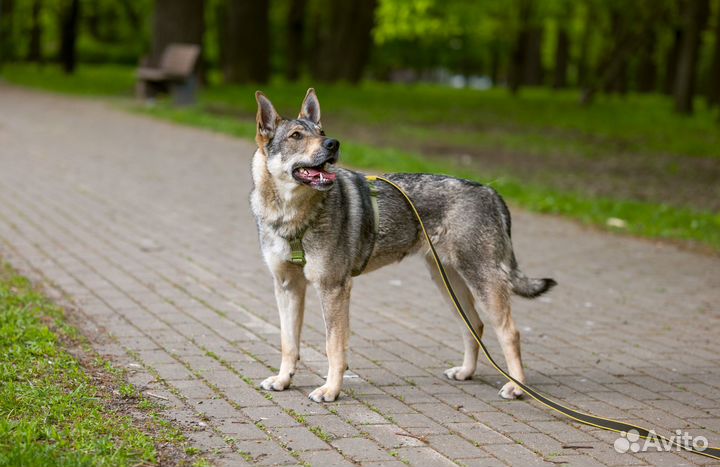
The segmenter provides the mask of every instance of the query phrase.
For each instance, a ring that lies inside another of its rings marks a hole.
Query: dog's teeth
[[[324,178],[321,172],[320,175],[320,181],[323,182],[326,180]]]

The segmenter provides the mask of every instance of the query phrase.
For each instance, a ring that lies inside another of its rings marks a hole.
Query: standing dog
[[[289,386],[299,358],[300,337],[307,283],[312,284],[320,297],[326,329],[326,350],[329,368],[325,384],[311,392],[309,398],[317,402],[335,400],[339,393],[347,366],[346,355],[349,337],[349,305],[352,276],[398,261],[412,253],[423,253],[435,282],[444,294],[444,288],[430,256],[418,222],[403,196],[386,183],[375,182],[379,220],[377,224],[369,183],[362,174],[336,167],[340,144],[337,140],[326,137],[321,125],[320,107],[315,91],[309,88],[297,119],[289,120],[282,118],[265,95],[257,91],[257,148],[252,161],[253,186],[251,205],[258,227],[263,256],[274,278],[275,293],[280,316],[282,357],[279,373],[264,380],[260,385],[267,390],[283,390]],[[473,325],[482,336],[483,325],[475,308],[476,303],[491,321],[502,348],[510,374],[521,382],[525,381],[520,352],[519,335],[511,315],[510,292],[530,298],[540,295],[556,284],[552,279],[528,279],[519,269],[512,249],[510,213],[502,198],[491,188],[469,181],[440,175],[418,174],[392,174],[385,176],[404,189],[414,202],[440,255],[444,260],[449,277]],[[449,379],[463,380],[470,378],[476,369],[479,346],[463,325],[464,357],[462,365],[444,371]],[[511,399],[522,395],[522,390],[509,381],[500,391],[500,397]],[[293,250],[291,243],[302,245],[306,262],[304,266],[291,261]]]

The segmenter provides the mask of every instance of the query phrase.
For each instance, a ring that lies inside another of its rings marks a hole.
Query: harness
[[[473,326],[458,299],[450,282],[444,267],[427,231],[420,215],[408,194],[399,186],[386,178],[379,176],[365,176],[367,182],[381,181],[391,186],[402,195],[411,209],[419,224],[447,292],[458,314],[483,352],[490,364],[504,377],[516,384],[535,400],[552,410],[578,422],[606,430],[622,433],[627,433],[633,430],[641,437],[647,439],[659,439],[669,446],[675,446],[683,450],[715,459],[720,459],[720,447],[705,446],[701,449],[692,444],[681,441],[679,436],[668,438],[657,434],[651,430],[631,424],[578,411],[563,405],[529,386],[517,380],[497,364],[482,341],[478,332]],[[305,262],[301,236],[290,241],[292,251],[291,262],[303,266]],[[369,182],[374,213],[374,223],[376,236],[379,222],[379,212],[377,204],[377,188]]]
[[[291,249],[291,253],[289,262],[299,266],[304,267],[306,263],[305,253],[302,242],[302,239],[307,229],[306,227],[297,235],[287,240]],[[377,199],[378,195],[377,187],[372,183],[375,179],[370,175],[365,177],[370,194],[370,200],[373,212],[373,243],[377,236],[379,227],[379,211]],[[370,251],[364,260],[362,265],[351,272],[352,276],[360,275],[363,271],[369,260],[372,249]]]

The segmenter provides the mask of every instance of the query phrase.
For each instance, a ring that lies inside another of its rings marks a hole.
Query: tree
[[[523,83],[529,85],[541,85],[543,82],[543,76],[544,72],[542,62],[542,57],[541,53],[543,36],[543,28],[538,22],[534,21],[528,28],[526,38],[526,42],[524,46],[526,50],[523,66]]]
[[[647,49],[649,41],[653,40],[653,36],[647,33],[647,28],[666,24],[668,13],[665,2],[625,2],[621,0],[611,2],[607,0],[606,7],[607,20],[604,31],[600,31],[603,36],[603,48],[599,59],[594,68],[594,73],[587,73],[583,86],[581,103],[585,105],[590,104],[598,90],[623,94],[628,92],[630,64],[632,58],[640,51]]]
[[[527,58],[531,24],[530,24],[533,13],[533,0],[519,0],[518,17],[519,25],[517,30],[515,42],[511,52],[508,70],[508,84],[510,89],[513,94],[517,93],[524,82],[525,74],[525,65]]]
[[[60,59],[63,69],[66,74],[70,74],[74,73],[76,66],[76,46],[78,31],[78,25],[80,13],[80,9],[79,0],[68,0],[62,5],[62,9],[60,17],[61,40],[60,51]]]
[[[708,103],[712,106],[720,106],[720,3],[716,5],[715,20],[714,49],[709,74],[707,97]]]
[[[563,24],[559,28],[555,53],[555,65],[553,83],[554,88],[559,89],[567,87],[567,75],[570,53],[570,41],[567,27]]]
[[[657,35],[655,28],[649,26],[645,33],[647,37],[644,42],[644,46],[640,51],[640,56],[637,66],[636,81],[637,91],[643,93],[649,93],[655,91],[657,79],[657,66],[655,58],[656,45],[657,41],[656,39]]]
[[[152,65],[157,65],[163,52],[167,46],[173,43],[183,43],[196,44],[202,47],[204,30],[204,0],[155,0],[155,6],[153,18],[153,24],[152,51],[150,61]]]
[[[683,44],[683,31],[682,26],[678,25],[673,28],[673,40],[672,45],[668,50],[665,59],[665,75],[662,87],[663,94],[672,95],[674,91],[677,68],[682,42]]]
[[[676,112],[683,114],[692,114],[695,91],[696,72],[702,33],[706,25],[709,12],[709,0],[689,0],[683,16],[684,24],[684,31],[677,68],[674,90],[675,108]]]
[[[228,0],[225,13],[224,38],[220,45],[221,49],[223,76],[226,83],[246,83],[250,82],[261,83],[267,82],[270,76],[270,45],[269,0]]]
[[[578,72],[578,76],[577,81],[580,86],[587,87],[591,81],[590,76],[591,69],[590,54],[591,43],[593,38],[594,28],[594,24],[596,9],[593,2],[587,2],[585,5],[585,13],[583,17],[583,31],[579,43]]]
[[[370,54],[372,39],[371,33],[374,23],[374,15],[378,0],[329,0],[317,26],[317,53],[312,68],[313,77],[318,80],[327,82],[346,81],[356,84],[361,79]]]
[[[288,28],[287,43],[286,76],[289,81],[295,81],[300,77],[302,64],[304,60],[305,47],[304,49],[305,26],[306,8],[307,0],[290,0],[290,6],[287,19]]]
[[[608,94],[615,93],[626,94],[628,89],[628,68],[629,54],[622,51],[614,50],[610,57],[611,63],[609,71],[600,84]],[[611,8],[610,11],[611,35],[616,38],[625,38],[629,43],[634,42],[634,36],[631,23],[633,21],[627,17],[629,12],[625,9]]]
[[[11,61],[14,57],[13,26],[14,0],[0,0],[0,67],[6,62]]]
[[[42,0],[34,0],[32,5],[31,18],[30,39],[27,57],[28,61],[41,63],[43,60],[42,41],[43,29],[40,15],[42,10]]]

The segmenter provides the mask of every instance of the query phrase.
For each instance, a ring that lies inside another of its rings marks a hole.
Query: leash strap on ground
[[[521,388],[534,399],[549,408],[581,423],[610,431],[627,433],[631,430],[637,431],[640,437],[645,438],[655,437],[658,439],[687,451],[715,459],[720,459],[720,447],[707,447],[703,450],[696,449],[691,445],[686,445],[679,442],[676,436],[670,439],[650,432],[650,430],[634,425],[577,411],[555,401],[514,378],[497,364],[482,341],[478,333],[472,325],[466,313],[462,307],[453,289],[443,265],[427,231],[420,215],[411,199],[403,189],[392,181],[380,176],[366,176],[367,180],[372,181],[379,180],[388,184],[398,191],[405,199],[416,217],[432,254],[434,261],[441,276],[446,289],[457,312],[482,350],[486,358],[498,372]]]

